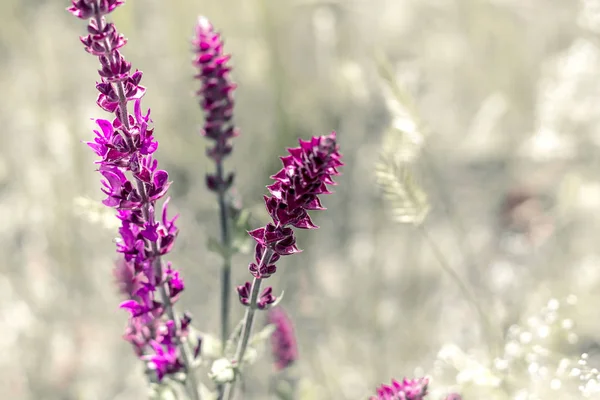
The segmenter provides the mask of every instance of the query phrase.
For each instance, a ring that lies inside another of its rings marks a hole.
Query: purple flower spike
[[[107,196],[102,203],[117,210],[117,216],[121,221],[116,251],[122,255],[117,262],[115,273],[119,290],[126,298],[119,306],[131,314],[124,338],[132,344],[136,355],[156,371],[159,381],[166,375],[178,372],[188,372],[189,361],[180,346],[188,331],[191,320],[188,314],[180,324],[172,307],[185,287],[179,273],[168,263],[164,266],[161,257],[171,251],[178,232],[174,218],[168,219],[168,199],[162,205],[162,218],[157,218],[155,211],[158,203],[166,194],[171,183],[167,172],[158,168],[158,161],[151,156],[158,148],[151,125],[150,110],[143,112],[141,100],[146,90],[141,84],[142,72],[132,70],[131,65],[120,52],[127,41],[117,30],[114,24],[106,21],[105,16],[123,4],[125,0],[72,0],[72,4],[67,10],[78,18],[88,19],[88,34],[80,39],[87,52],[98,57],[100,63],[97,104],[104,110],[115,114],[113,119],[96,119],[95,139],[87,144],[98,156],[99,171],[102,176],[102,192]],[[132,103],[133,115],[128,112],[128,103]]]
[[[195,56],[193,64],[198,70],[196,77],[201,83],[201,87],[196,93],[199,97],[201,106],[206,115],[204,128],[201,134],[214,142],[214,147],[207,149],[207,155],[218,164],[232,152],[231,139],[240,134],[232,122],[234,102],[233,95],[236,86],[231,80],[229,76],[231,69],[227,64],[231,56],[223,53],[223,41],[207,18],[199,16],[192,44],[194,48]],[[221,173],[207,175],[207,185],[210,190],[217,191],[226,191],[231,185],[233,181],[233,173],[224,178]]]
[[[296,239],[292,227],[304,229],[316,229],[307,212],[313,210],[323,210],[318,195],[332,193],[327,189],[327,185],[334,185],[333,176],[339,175],[337,168],[343,165],[336,141],[336,132],[326,136],[314,137],[309,141],[300,140],[300,148],[288,149],[289,156],[281,157],[284,168],[276,174],[271,177],[276,182],[268,187],[271,197],[265,196],[264,199],[267,210],[272,219],[272,223],[249,232],[256,243],[255,252],[255,261],[248,266],[252,275],[257,278],[267,278],[276,272],[275,262],[282,256],[290,255],[300,251],[296,245]],[[268,248],[270,256],[267,262],[262,258]]]
[[[428,378],[406,379],[405,377],[402,382],[392,380],[392,385],[383,385],[377,389],[377,396],[372,396],[370,400],[423,400],[427,394],[427,390],[429,381]]]
[[[275,325],[275,330],[271,337],[272,353],[275,361],[274,366],[277,371],[280,371],[292,365],[298,358],[298,352],[296,339],[292,323],[289,317],[281,307],[276,307],[269,310],[268,315],[268,322]]]

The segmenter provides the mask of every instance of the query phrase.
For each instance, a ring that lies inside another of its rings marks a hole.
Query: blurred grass
[[[236,83],[236,121],[242,132],[228,166],[237,170],[237,182],[246,206],[261,211],[261,197],[287,146],[293,146],[298,138],[337,130],[346,164],[335,194],[323,200],[328,209],[313,218],[322,229],[298,236],[303,253],[283,261],[271,284],[286,291],[285,305],[296,319],[302,358],[298,370],[328,397],[357,399],[393,376],[411,375],[418,365],[427,372],[440,345],[449,341],[464,346],[481,346],[479,334],[467,321],[474,317],[414,231],[393,225],[375,186],[375,165],[383,133],[390,123],[373,57],[375,48],[389,56],[396,75],[415,100],[415,107],[432,132],[428,139],[428,155],[437,174],[425,167],[424,182],[433,207],[429,223],[448,259],[498,312],[492,317],[505,327],[518,320],[526,303],[531,310],[548,300],[543,295],[581,292],[581,316],[592,315],[597,258],[598,201],[590,194],[598,177],[596,161],[598,108],[578,113],[576,121],[570,119],[584,99],[598,100],[586,81],[559,98],[561,120],[554,123],[561,139],[574,141],[576,150],[568,157],[535,158],[525,151],[540,129],[541,104],[548,99],[539,82],[553,76],[557,61],[578,37],[597,45],[597,37],[577,24],[578,1],[429,0],[193,1],[130,0],[114,14],[114,22],[130,41],[122,52],[143,72],[160,148],[157,157],[173,178],[171,205],[181,214],[181,234],[172,258],[185,276],[188,289],[181,300],[201,330],[217,331],[218,259],[204,248],[208,236],[217,226],[215,199],[204,189],[204,174],[213,167],[204,155],[205,141],[197,134],[203,119],[196,102],[189,40],[198,14],[207,15],[224,37],[226,51],[231,52]],[[0,4],[0,138],[0,207],[1,229],[0,322],[10,334],[2,343],[0,385],[11,399],[128,399],[143,396],[141,372],[121,334],[126,317],[119,309],[111,273],[114,257],[113,232],[88,221],[75,212],[74,200],[80,196],[101,199],[91,152],[79,142],[91,138],[92,117],[106,117],[94,104],[97,61],[84,52],[77,38],[86,27],[63,10],[69,2],[3,0]],[[468,131],[489,99],[500,97],[506,106],[482,137]],[[501,212],[506,194],[525,185],[535,201],[550,199],[542,206]],[[573,202],[554,213],[563,176],[581,176]],[[554,233],[534,246],[528,238],[543,227],[544,217],[554,225]],[[234,283],[247,280],[248,255],[235,258]],[[249,396],[260,399],[266,384],[258,367],[250,375],[263,384],[248,385]],[[597,318],[586,318],[581,329],[594,342],[598,328]],[[471,246],[474,260],[469,261],[456,242]],[[452,225],[460,219],[465,237]],[[241,307],[234,308],[234,316],[241,316]]]

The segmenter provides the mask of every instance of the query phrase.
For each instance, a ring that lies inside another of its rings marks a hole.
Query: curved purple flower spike
[[[267,186],[272,196],[265,196],[264,201],[272,222],[249,233],[256,243],[254,261],[249,264],[249,271],[254,276],[253,283],[247,282],[237,288],[241,303],[247,307],[243,325],[243,331],[233,361],[243,360],[250,336],[255,312],[258,309],[263,309],[276,301],[270,287],[260,293],[261,282],[276,272],[275,264],[281,256],[291,255],[300,251],[296,245],[296,239],[292,227],[303,229],[316,229],[308,214],[309,210],[323,210],[318,195],[331,193],[326,185],[336,185],[331,177],[339,175],[337,168],[343,165],[336,140],[336,132],[329,135],[314,137],[308,141],[300,140],[298,148],[288,149],[289,155],[281,158],[284,168],[271,177],[276,182]],[[222,400],[232,400],[236,380],[226,384]]]
[[[288,149],[290,156],[281,157],[284,168],[271,177],[276,182],[267,186],[272,196],[265,196],[264,201],[272,222],[264,227],[248,232],[256,242],[255,253],[255,262],[249,264],[249,270],[254,277],[260,279],[267,278],[277,271],[275,264],[280,257],[300,252],[296,244],[296,239],[292,227],[303,229],[317,229],[307,212],[313,210],[324,210],[318,196],[324,194],[331,194],[326,185],[336,185],[331,177],[339,175],[337,168],[343,165],[336,140],[336,133],[332,131],[331,135],[315,137],[308,141],[300,140],[300,147]]]

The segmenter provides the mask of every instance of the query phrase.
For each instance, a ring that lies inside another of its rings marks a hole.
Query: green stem
[[[224,257],[221,275],[221,339],[223,344],[227,341],[229,333],[229,322],[231,277],[231,257],[230,253],[231,247],[231,241],[229,229],[229,218],[225,196],[227,191],[220,187],[218,194],[219,218],[221,233],[221,242],[227,253]],[[220,182],[224,181],[222,161],[216,162],[216,170],[217,180]]]
[[[243,359],[249,342],[252,331],[255,313],[258,308],[257,306],[262,280],[263,279],[255,277],[252,283],[249,307],[248,305],[243,321],[243,328],[242,335],[239,342],[233,362],[237,363],[236,375],[233,381],[226,384],[223,393],[222,400],[232,400],[234,394],[237,378],[241,371]],[[267,247],[258,266],[259,272],[262,268],[262,267],[269,264],[274,253],[272,249]]]
[[[241,370],[242,363],[252,331],[254,318],[258,296],[262,280],[258,278],[254,278],[252,285],[250,303],[246,311],[244,319],[244,325],[243,332],[238,345],[234,359],[238,366],[234,380],[226,385],[223,392],[223,400],[232,400],[237,379],[237,376]]]

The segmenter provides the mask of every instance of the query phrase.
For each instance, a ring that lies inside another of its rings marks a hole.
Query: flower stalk
[[[96,85],[99,92],[97,103],[102,109],[115,115],[113,121],[97,119],[96,140],[87,143],[100,158],[98,170],[104,178],[102,190],[107,197],[102,203],[116,209],[121,225],[117,249],[123,256],[117,263],[115,271],[120,290],[128,298],[119,306],[131,313],[124,338],[132,344],[138,357],[147,363],[150,370],[154,371],[159,382],[168,375],[184,372],[190,397],[194,400],[200,399],[192,365],[192,356],[185,340],[188,335],[191,317],[187,314],[180,320],[173,307],[184,287],[183,280],[169,262],[165,269],[161,258],[171,251],[178,231],[174,221],[178,218],[168,219],[168,199],[162,204],[162,219],[158,222],[155,213],[157,202],[165,196],[170,185],[167,172],[158,168],[158,161],[151,156],[158,148],[151,125],[150,112],[142,113],[141,101],[146,89],[140,85],[142,71],[131,72],[131,65],[119,51],[126,43],[124,36],[117,31],[115,25],[106,21],[105,16],[124,4],[125,0],[72,0],[72,4],[67,10],[75,16],[88,21],[88,35],[80,38],[87,52],[98,57],[101,65],[99,72],[102,81]],[[128,112],[128,102],[134,102],[133,113]],[[198,355],[201,346],[198,342],[194,354]]]
[[[299,148],[288,149],[289,156],[281,157],[283,168],[276,174],[270,177],[276,181],[267,187],[271,195],[264,197],[265,206],[273,222],[247,233],[256,241],[254,261],[249,264],[249,270],[254,278],[252,283],[248,282],[237,287],[240,301],[247,308],[243,321],[243,330],[233,362],[237,364],[237,376],[241,370],[245,353],[250,339],[256,310],[266,309],[276,301],[271,286],[260,292],[262,280],[266,279],[276,272],[276,263],[281,257],[297,253],[301,251],[296,245],[296,238],[292,227],[302,229],[314,229],[318,228],[312,221],[308,213],[309,210],[323,210],[318,195],[331,193],[326,185],[336,185],[331,177],[339,175],[337,168],[343,165],[336,140],[336,133],[332,131],[330,135],[315,137],[308,141],[299,140]],[[222,400],[233,400],[236,377],[224,387]]]
[[[231,188],[234,180],[234,173],[225,174],[223,164],[224,159],[229,156],[232,150],[231,139],[239,135],[239,131],[233,124],[233,109],[234,105],[233,90],[237,87],[231,80],[229,74],[231,68],[226,64],[231,56],[223,53],[223,41],[208,19],[204,17],[199,17],[192,42],[195,54],[193,64],[198,70],[196,77],[201,83],[201,87],[197,92],[200,104],[206,115],[204,127],[201,134],[214,142],[214,146],[207,150],[207,155],[215,162],[215,173],[206,175],[206,184],[209,190],[214,191],[217,197],[219,212],[219,222],[221,234],[221,245],[224,250],[221,274],[221,339],[223,344],[227,341],[229,333],[229,318],[231,298],[231,267],[232,245],[230,227],[231,219],[226,198],[227,191]]]

